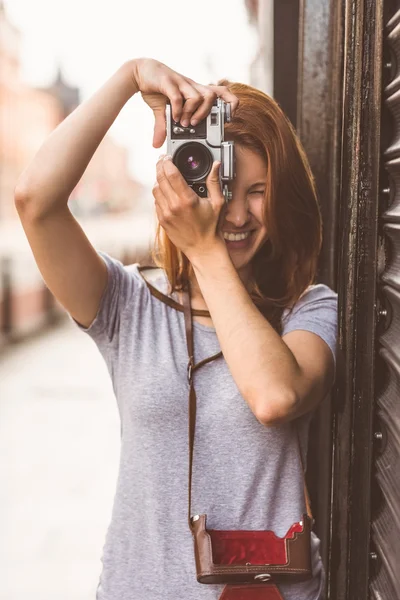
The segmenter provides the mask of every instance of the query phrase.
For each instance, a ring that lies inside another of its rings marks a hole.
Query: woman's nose
[[[243,198],[237,197],[234,193],[232,199],[227,203],[226,208],[225,219],[231,223],[237,228],[243,227],[244,224],[250,219],[249,208],[247,201]]]

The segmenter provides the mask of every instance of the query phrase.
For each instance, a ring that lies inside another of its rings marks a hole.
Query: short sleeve
[[[72,320],[78,327],[82,331],[88,334],[97,342],[102,342],[109,343],[114,341],[119,330],[120,321],[122,313],[128,302],[142,291],[145,286],[145,282],[139,272],[137,264],[125,266],[118,260],[109,256],[104,252],[98,251],[98,253],[104,261],[107,267],[108,277],[107,285],[103,293],[97,313],[90,326],[86,328],[70,316]]]
[[[331,350],[333,355],[335,366],[336,367],[337,320],[337,294],[327,286],[323,284],[318,284],[309,287],[295,305],[292,311],[284,311],[282,319],[282,336],[283,336],[294,330],[302,330],[309,331],[317,335],[324,340]]]

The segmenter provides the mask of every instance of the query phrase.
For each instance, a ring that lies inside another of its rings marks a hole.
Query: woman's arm
[[[334,366],[331,350],[325,342],[315,334],[307,331],[292,331],[282,338],[261,314],[254,304],[239,277],[222,242],[210,249],[210,253],[192,254],[190,260],[203,296],[211,315],[225,360],[242,395],[259,421],[265,425],[269,425],[293,419],[315,408],[328,392],[332,382]]]
[[[67,206],[69,196],[80,179],[100,142],[126,102],[137,90],[129,64],[124,64],[93,96],[78,107],[51,133],[20,177],[15,190],[15,205],[38,267],[49,289],[70,314],[86,328],[90,325],[97,313],[101,298],[107,283],[107,268]]]
[[[36,261],[46,283],[54,295],[72,316],[86,328],[90,325],[97,313],[101,298],[107,283],[107,271],[103,261],[92,246],[78,223],[68,209],[68,198],[81,177],[99,144],[125,104],[136,92],[141,91],[143,98],[153,110],[155,118],[154,146],[161,146],[165,138],[165,106],[169,97],[176,119],[183,113],[188,118],[196,115],[205,115],[211,108],[215,94],[209,87],[198,84],[157,61],[145,57],[125,62],[93,96],[76,108],[49,136],[18,180],[15,192],[16,207]]]
[[[20,176],[16,186],[15,195],[17,207],[23,214],[42,218],[51,213],[67,206],[68,198],[80,179],[97,148],[125,104],[138,90],[133,76],[132,64],[126,63],[90,98],[79,106],[64,120],[58,126],[45,141],[31,162]]]

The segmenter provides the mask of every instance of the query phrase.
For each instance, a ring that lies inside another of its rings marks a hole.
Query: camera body
[[[232,195],[227,184],[235,178],[235,167],[234,142],[224,141],[224,124],[231,121],[231,113],[230,104],[217,97],[213,105],[210,113],[195,126],[189,125],[185,128],[179,123],[174,121],[172,117],[171,104],[166,104],[167,142],[167,151],[187,183],[196,193],[200,197],[207,197],[206,179],[209,174],[214,160],[221,161],[220,176],[221,189],[226,201],[230,200]]]

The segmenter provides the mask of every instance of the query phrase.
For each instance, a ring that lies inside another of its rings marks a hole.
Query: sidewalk
[[[1,600],[94,600],[101,567],[100,559],[107,527],[110,520],[119,460],[120,430],[118,411],[106,365],[92,340],[68,320],[60,327],[12,348],[0,362],[0,546]]]

